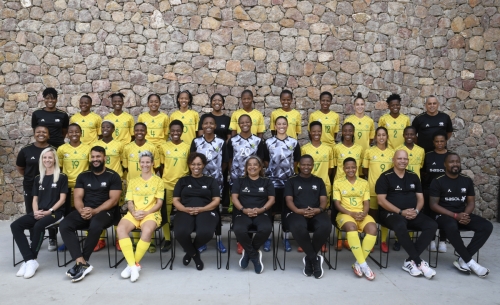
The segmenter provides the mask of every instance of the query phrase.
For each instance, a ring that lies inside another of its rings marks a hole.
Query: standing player
[[[46,126],[49,130],[50,137],[48,141],[49,144],[57,148],[64,144],[64,139],[68,131],[69,119],[68,114],[65,112],[56,108],[58,93],[54,88],[46,88],[42,94],[44,99],[45,107],[35,110],[32,115],[31,123],[33,130],[39,125]]]
[[[426,100],[425,105],[426,111],[413,119],[412,126],[415,128],[418,141],[414,141],[427,152],[433,150],[432,139],[433,135],[439,130],[446,131],[448,139],[452,137],[453,128],[451,119],[449,115],[439,111],[439,102],[436,96],[430,95]]]
[[[387,129],[389,137],[388,140],[389,148],[393,150],[402,145],[404,142],[403,132],[405,127],[410,126],[410,121],[409,117],[405,115],[400,113],[401,105],[401,98],[399,94],[393,94],[388,97],[386,101],[388,105],[389,113],[382,115],[379,120],[378,125],[380,127],[384,127]]]
[[[312,113],[309,117],[309,125],[314,121],[322,122],[323,130],[321,137],[321,142],[332,147],[335,145],[335,140],[337,136],[339,129],[339,122],[340,122],[338,114],[330,110],[330,105],[331,107],[333,97],[331,93],[325,91],[320,94],[320,109]]]
[[[219,93],[214,93],[210,99],[210,104],[212,108],[211,113],[202,115],[198,126],[198,131],[197,135],[199,136],[203,135],[203,131],[201,123],[206,116],[211,114],[215,119],[217,127],[215,131],[216,136],[226,141],[226,142],[230,139],[231,135],[230,126],[230,122],[231,118],[223,112],[225,100],[223,96]]]
[[[191,109],[193,100],[193,96],[187,89],[178,93],[176,100],[179,109],[170,115],[170,120],[179,120],[183,123],[184,127],[183,134],[181,138],[185,143],[191,143],[196,137],[196,130],[200,119],[198,112]]]
[[[259,110],[253,108],[253,95],[252,91],[248,90],[244,90],[241,95],[241,103],[243,108],[237,110],[232,114],[231,118],[230,129],[233,137],[241,131],[238,125],[238,120],[241,115],[246,114],[250,116],[252,120],[252,126],[251,133],[261,138],[263,137],[265,130],[264,118],[262,114]]]
[[[348,157],[343,162],[343,169],[347,178],[335,182],[333,194],[335,207],[339,213],[337,215],[336,220],[338,227],[347,232],[346,234],[350,249],[357,260],[352,266],[354,273],[361,278],[364,274],[368,280],[373,280],[375,275],[366,262],[366,259],[372,250],[377,238],[377,227],[374,219],[368,213],[370,196],[368,183],[366,180],[356,177],[356,171],[358,167],[354,158]],[[366,234],[361,245],[358,232],[363,232]]]
[[[97,141],[94,145],[102,147],[105,149],[106,155],[105,166],[110,169],[116,172],[122,179],[122,188],[124,191],[126,187],[124,183],[123,170],[121,159],[123,152],[124,147],[123,143],[117,140],[113,139],[115,128],[114,124],[110,121],[104,120],[101,125],[102,139]],[[106,244],[105,238],[105,232],[103,232],[99,241],[93,251],[98,251],[105,248]],[[122,196],[120,197],[119,206],[123,205],[124,195],[122,191]],[[121,249],[117,239],[116,238],[115,245],[120,252]]]
[[[123,111],[124,100],[124,95],[121,93],[113,93],[110,97],[112,101],[113,112],[105,116],[103,120],[108,120],[114,123],[115,127],[114,139],[120,141],[125,145],[129,143],[133,140],[134,128],[134,118],[129,114]]]
[[[273,206],[273,213],[281,213],[284,231],[288,231],[288,226],[285,217],[287,211],[284,194],[285,185],[289,178],[295,175],[295,169],[299,160],[301,155],[300,146],[297,140],[287,135],[288,126],[288,122],[285,117],[281,116],[275,120],[276,135],[266,140],[264,149],[264,159],[267,169],[265,173],[268,178],[272,181],[275,188],[275,203]],[[283,239],[285,250],[289,253],[292,249],[285,233],[285,238]],[[271,241],[269,238],[265,243],[263,249],[266,253],[270,251]]]
[[[352,123],[356,130],[355,137],[356,144],[361,146],[364,151],[369,148],[372,142],[375,135],[374,121],[369,117],[365,114],[365,107],[366,107],[364,99],[362,97],[361,93],[359,93],[354,101],[354,107],[355,113],[349,116],[345,119],[344,124],[348,123]],[[358,166],[361,163],[357,162]]]
[[[161,168],[163,182],[164,182],[166,206],[168,219],[170,219],[170,215],[172,210],[173,200],[173,191],[178,180],[182,177],[186,176],[189,172],[187,160],[190,150],[190,144],[180,140],[184,129],[183,123],[179,120],[172,120],[169,125],[170,133],[170,139],[171,140],[160,146],[159,152],[161,156],[162,170]],[[171,249],[171,242],[170,227],[168,223],[162,228],[165,239],[165,243],[160,251],[167,252]]]
[[[404,144],[397,148],[396,150],[405,150],[408,154],[409,161],[407,169],[415,173],[420,178],[420,171],[424,164],[425,156],[425,152],[423,148],[415,144],[416,134],[416,130],[414,126],[409,126],[404,129],[404,136],[405,140]]]
[[[394,155],[394,151],[388,147],[388,133],[385,127],[379,126],[376,130],[376,145],[371,147],[365,151],[363,161],[363,170],[365,178],[367,178],[370,190],[370,201],[369,208],[370,206],[369,214],[378,222],[378,206],[377,195],[375,191],[375,185],[377,180],[383,172],[393,167],[392,159]],[[381,227],[381,241],[382,239],[381,248],[382,252],[387,253],[388,251],[388,247],[386,242],[388,233],[388,229],[385,227]]]
[[[149,112],[145,112],[140,114],[138,118],[138,122],[142,122],[147,126],[148,132],[146,136],[146,140],[155,145],[158,149],[168,138],[168,129],[169,119],[167,115],[159,110],[161,104],[161,100],[158,94],[152,94],[148,96],[147,104],[149,108]]]
[[[280,101],[282,105],[282,108],[272,111],[270,119],[270,129],[273,135],[276,135],[276,129],[274,123],[277,117],[282,116],[286,117],[288,121],[287,135],[293,138],[297,139],[301,132],[302,116],[297,110],[290,108],[293,101],[293,93],[289,90],[284,89],[280,94]]]
[[[461,271],[469,273],[472,271],[477,275],[482,278],[486,277],[489,273],[488,269],[480,265],[472,258],[486,242],[493,230],[493,226],[491,222],[477,215],[473,214],[475,207],[475,196],[474,187],[472,179],[464,175],[460,174],[461,169],[460,158],[457,153],[449,153],[445,159],[445,166],[446,170],[445,174],[433,180],[430,191],[430,201],[431,209],[437,214],[435,218],[439,228],[445,231],[447,238],[453,246],[460,257],[453,263],[455,267]],[[461,229],[470,230],[475,233],[468,246],[465,246],[460,234]]]
[[[221,197],[224,185],[223,177],[223,173],[226,169],[228,164],[228,160],[226,148],[226,142],[215,135],[216,124],[214,116],[207,115],[202,122],[203,135],[193,140],[191,144],[190,151],[200,153],[206,156],[207,162],[206,166],[204,167],[203,174],[214,178],[218,182]],[[227,251],[221,239],[217,245],[218,249],[222,253],[226,253]],[[198,249],[200,253],[206,250],[206,245],[204,245]],[[219,225],[216,230],[218,235],[220,233],[221,225],[219,216]]]
[[[91,97],[87,95],[83,95],[79,101],[80,113],[77,113],[70,118],[70,123],[75,123],[79,125],[82,129],[82,134],[81,139],[82,143],[87,145],[91,145],[95,143],[98,139],[101,134],[101,124],[102,120],[99,115],[91,111],[92,101]]]

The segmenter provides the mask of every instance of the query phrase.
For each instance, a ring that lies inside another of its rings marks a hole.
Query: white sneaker
[[[48,246],[48,251],[52,252],[57,250],[57,243],[55,239],[49,239]]]
[[[357,261],[352,265],[352,267],[353,271],[356,276],[361,277],[363,276],[363,271],[362,273],[361,267]]]
[[[428,250],[431,252],[436,252],[437,250],[435,241],[431,241],[431,243],[429,245]]]
[[[121,273],[121,277],[125,279],[126,279],[130,278],[131,274],[131,268],[128,264],[127,266]]]
[[[371,280],[375,279],[375,275],[369,266],[366,264],[365,266],[361,266],[361,269],[364,275],[367,279],[371,281]]]
[[[471,260],[471,261],[467,263],[467,264],[473,272],[477,275],[482,278],[484,278],[489,274],[490,270],[480,265],[472,259]]]
[[[139,267],[135,265],[136,266],[130,266],[131,273],[130,278],[131,282],[133,282],[137,281],[139,277],[139,273],[140,269]]]
[[[422,275],[422,274],[421,270],[418,269],[413,260],[409,261],[404,261],[404,263],[402,267],[402,269],[406,271],[412,276],[416,277]]]
[[[37,269],[38,269],[39,265],[39,263],[35,260],[28,260],[30,261],[26,262],[26,271],[24,274],[24,278],[27,279],[28,279],[34,276]]]
[[[469,274],[470,274],[471,271],[468,265],[464,262],[462,258],[461,257],[454,261],[453,264],[459,271],[465,272]]]
[[[17,277],[23,277],[26,271],[26,262],[23,262],[19,270],[16,274]]]
[[[418,266],[418,268],[423,274],[427,279],[430,279],[436,275],[436,271],[429,267],[428,263],[426,261],[422,260],[420,266]]]
[[[446,253],[447,251],[447,247],[446,242],[442,241],[440,241],[438,245],[438,252],[441,253]]]

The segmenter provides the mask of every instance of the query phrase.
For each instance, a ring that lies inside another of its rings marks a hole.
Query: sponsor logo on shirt
[[[264,192],[264,187],[259,187],[259,191],[258,189],[259,192]]]
[[[448,192],[452,192],[451,189],[448,189]]]
[[[436,165],[435,161],[434,163],[433,161],[432,165]]]
[[[60,122],[60,120],[59,119],[55,119],[55,122]]]
[[[87,184],[87,187],[91,187],[91,184]]]
[[[443,169],[429,169],[429,172],[445,172],[445,170]]]
[[[429,127],[429,123],[428,125],[427,123],[425,127]]]
[[[53,188],[57,188],[57,183],[52,183],[51,187]]]
[[[315,190],[317,190],[317,186],[316,185],[312,185],[312,189]]]
[[[445,197],[445,201],[456,202],[465,202],[466,196],[461,196],[463,197]]]
[[[68,154],[64,154],[64,157],[67,158],[71,155]]]
[[[245,187],[242,191],[243,192],[249,193],[251,191],[247,188],[249,187]]]
[[[444,123],[443,122],[439,122],[439,126],[444,126]]]
[[[401,191],[402,189],[398,184],[397,187],[394,189],[397,191]]]
[[[225,128],[226,127],[225,124],[221,124],[220,126],[221,128]]]
[[[41,119],[41,122],[45,122],[45,120],[43,119]]]
[[[461,192],[464,193],[466,193],[466,188],[461,188]]]
[[[189,188],[192,188],[192,186],[190,185],[186,186]]]
[[[31,160],[35,160],[36,159],[33,155],[31,158]]]
[[[298,190],[302,190],[302,187],[300,186],[298,186]]]
[[[415,189],[415,185],[414,184],[410,184],[410,188],[413,189]]]
[[[346,190],[342,190],[342,194],[345,195],[347,194],[347,191]]]
[[[39,190],[44,190],[43,186],[41,184],[39,187]]]
[[[106,182],[102,182],[101,185],[101,187],[106,187],[107,183],[106,185]]]
[[[207,189],[207,186],[203,185],[205,186],[202,186],[202,189]]]

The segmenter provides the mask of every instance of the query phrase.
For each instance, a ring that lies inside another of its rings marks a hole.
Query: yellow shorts
[[[378,210],[378,203],[377,196],[370,196],[370,201],[369,208],[374,210]]]
[[[129,221],[134,224],[136,228],[141,228],[142,224],[146,222],[151,220],[155,222],[157,227],[161,226],[160,225],[162,220],[160,212],[159,211],[152,214],[147,215],[144,219],[140,220],[136,220],[129,211],[123,218]]]
[[[365,226],[369,223],[375,223],[374,219],[369,215],[366,216],[363,221],[357,221],[352,217],[351,216],[346,214],[338,213],[336,220],[338,227],[341,228],[347,222],[352,222],[356,224],[358,231],[359,232],[363,232]]]

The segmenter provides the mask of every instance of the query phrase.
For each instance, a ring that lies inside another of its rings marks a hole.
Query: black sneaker
[[[239,265],[242,269],[246,269],[248,266],[250,259],[251,258],[247,255],[245,250],[243,250],[242,255],[239,261]]]
[[[80,281],[88,274],[92,271],[93,268],[94,267],[87,262],[84,264],[78,264],[76,276],[72,277],[72,282],[76,282]]]
[[[400,249],[401,247],[399,242],[398,241],[394,241],[396,242],[392,245],[394,246],[392,247],[394,251],[400,251]]]
[[[323,256],[319,255],[315,258],[317,259],[313,261],[313,272],[314,276],[316,279],[320,279],[323,275],[323,267],[322,267],[324,259],[323,260]]]
[[[305,257],[303,257],[304,268],[303,271],[304,275],[309,277],[310,276],[313,274],[313,266],[310,260],[309,260],[306,255]]]
[[[189,264],[191,261],[192,257],[188,254],[186,253],[183,258],[183,265],[185,266],[189,265]]]
[[[161,252],[165,253],[170,251],[172,246],[172,245],[171,241],[167,240],[166,242],[165,240],[163,247],[161,248]]]
[[[263,272],[264,268],[264,266],[262,262],[262,253],[259,249],[258,253],[258,257],[256,258],[252,258],[251,260],[254,266],[254,269],[257,274],[261,274]]]
[[[202,260],[201,259],[200,253],[198,252],[193,258],[194,261],[196,266],[196,269],[200,271],[203,270],[204,266],[204,264]]]
[[[74,263],[76,264],[66,272],[66,275],[71,278],[72,278],[77,274],[78,268],[78,263]]]

